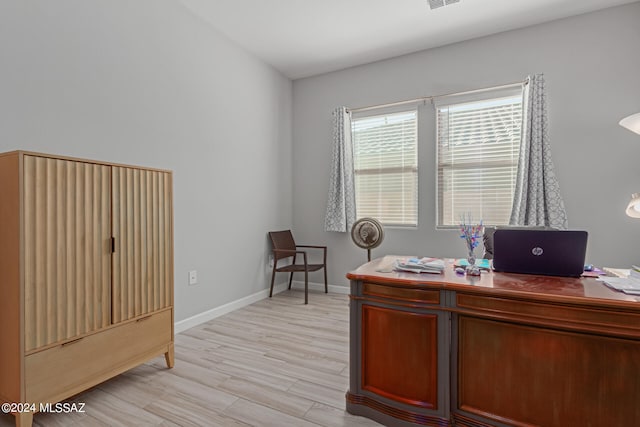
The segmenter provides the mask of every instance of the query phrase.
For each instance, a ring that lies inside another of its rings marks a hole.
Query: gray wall
[[[89,2],[81,0],[0,1],[0,151],[20,149],[169,169],[174,170],[175,285],[176,321],[262,290],[266,287],[265,259],[268,252],[266,230],[292,226],[291,183],[291,81],[212,30],[175,0],[106,0]],[[198,270],[199,285],[187,286],[187,271]]]
[[[36,0],[28,2],[0,2],[0,151],[22,149],[174,170],[175,279],[176,321],[263,290],[269,281],[265,269],[268,247],[265,231],[293,226],[298,242],[328,244],[330,283],[345,285],[344,274],[365,261],[365,252],[354,247],[347,235],[323,232],[331,141],[331,110],[338,105],[354,107],[514,82],[533,72],[544,72],[548,83],[552,147],[571,227],[590,231],[589,261],[602,265],[627,266],[638,261],[640,223],[623,215],[630,192],[640,191],[640,174],[635,160],[640,152],[640,138],[616,125],[620,118],[640,110],[640,58],[634,53],[640,45],[640,3],[467,42],[293,82],[227,40],[174,0],[106,1]],[[464,255],[464,246],[453,231],[435,231],[434,127],[429,106],[420,110],[420,205],[418,229],[387,229],[386,240],[373,256],[389,253],[452,256]],[[198,270],[200,284],[187,287],[187,271]],[[321,275],[311,275],[312,281],[321,282]],[[232,268],[240,261],[245,268]]]
[[[530,73],[544,73],[547,84],[551,141],[554,160],[571,228],[589,230],[587,261],[598,265],[623,267],[640,262],[640,221],[626,217],[624,212],[631,193],[640,191],[640,137],[617,125],[621,118],[640,110],[640,57],[637,53],[640,43],[640,2],[628,5],[443,47],[376,63],[295,81],[293,95],[293,171],[295,178],[293,190],[294,230],[299,241],[325,243],[330,247],[329,265],[330,283],[346,286],[345,274],[366,260],[365,252],[355,247],[346,233],[324,233],[323,228],[331,148],[331,111],[335,106],[360,107],[425,96],[449,93],[521,81]],[[373,255],[396,254],[460,257],[465,255],[464,244],[455,231],[435,230],[435,135],[433,109],[428,105],[419,109],[419,226],[415,229],[387,228],[385,241]],[[313,281],[321,282],[320,276],[313,276]]]

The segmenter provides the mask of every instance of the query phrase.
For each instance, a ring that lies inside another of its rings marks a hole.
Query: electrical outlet
[[[268,262],[268,266],[269,268],[273,268],[273,266],[274,260],[273,255],[269,255]]]
[[[190,285],[194,285],[197,284],[197,271],[195,270],[191,270],[193,271],[189,271],[189,280],[188,284]]]

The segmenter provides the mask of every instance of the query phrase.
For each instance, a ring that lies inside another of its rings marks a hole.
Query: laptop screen
[[[513,229],[497,229],[494,234],[494,254],[493,267],[495,271],[558,276],[578,277],[583,273],[588,235],[587,231],[565,230]]]

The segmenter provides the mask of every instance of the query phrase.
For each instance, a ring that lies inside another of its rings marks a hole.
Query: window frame
[[[441,206],[443,202],[443,196],[440,191],[442,186],[440,181],[441,169],[440,160],[441,140],[440,142],[441,134],[439,127],[439,111],[445,107],[467,104],[478,102],[487,102],[496,101],[501,99],[520,98],[521,110],[521,119],[525,117],[525,106],[523,97],[524,93],[524,85],[509,87],[503,87],[496,89],[485,90],[480,93],[474,92],[449,95],[438,99],[434,99],[433,106],[434,106],[435,150],[434,166],[435,172],[435,226],[436,230],[446,230],[459,229],[459,224],[444,224],[443,212],[441,212]],[[472,220],[483,220],[483,224],[487,226],[501,226],[508,225],[508,221],[504,224],[502,223],[496,224],[484,222],[484,218],[472,218]],[[520,154],[518,149],[518,154],[513,164],[516,168],[516,176],[513,180],[517,179],[517,171]],[[515,144],[520,144],[522,133],[522,119],[520,126],[520,137],[516,138]],[[476,164],[482,164],[481,159]]]
[[[386,108],[382,107],[360,113],[352,113],[351,126],[354,162],[354,183],[356,198],[356,220],[367,216],[359,213],[358,204],[357,178],[358,172],[356,168],[357,158],[355,127],[356,121],[374,118],[413,113],[415,118],[415,151],[414,156],[415,162],[414,171],[412,171],[415,175],[415,193],[414,197],[415,209],[415,223],[410,223],[388,222],[383,219],[373,216],[380,221],[382,225],[386,228],[417,229],[419,222],[419,214],[420,210],[419,203],[420,197],[419,193],[420,183],[419,152],[420,148],[419,127],[419,121],[420,113],[417,105],[405,105],[392,108]],[[389,169],[400,169],[397,166]]]

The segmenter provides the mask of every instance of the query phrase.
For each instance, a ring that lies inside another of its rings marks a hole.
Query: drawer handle
[[[149,315],[147,316],[136,320],[136,322],[141,322],[148,319],[152,317],[152,315]]]
[[[84,339],[84,337],[82,337],[62,344],[61,346],[64,347],[69,345],[74,344]]]

